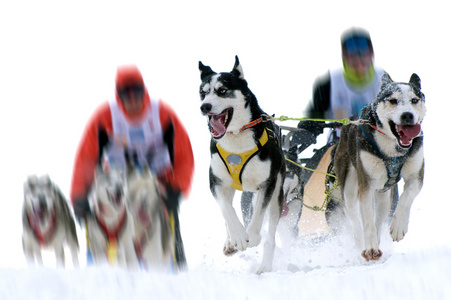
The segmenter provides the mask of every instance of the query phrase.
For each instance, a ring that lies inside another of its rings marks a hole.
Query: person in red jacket
[[[141,73],[137,67],[132,65],[118,67],[116,79],[116,99],[102,104],[94,113],[87,124],[76,155],[73,172],[70,196],[76,218],[80,221],[84,220],[91,213],[88,201],[88,194],[93,183],[96,165],[100,164],[105,154],[113,166],[125,167],[125,152],[136,157],[140,163],[147,163],[162,183],[166,184],[167,196],[164,198],[168,211],[173,213],[176,240],[175,251],[177,264],[180,269],[186,266],[186,261],[178,217],[179,201],[182,196],[187,197],[191,186],[194,169],[194,160],[191,144],[186,130],[178,117],[171,107],[163,101],[152,99],[149,95]]]

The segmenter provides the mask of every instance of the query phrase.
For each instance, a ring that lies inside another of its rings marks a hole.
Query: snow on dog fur
[[[201,73],[200,97],[202,102],[201,111],[207,118],[211,136],[210,190],[218,203],[226,223],[227,235],[223,251],[227,255],[256,246],[261,242],[261,229],[265,212],[269,211],[269,227],[264,246],[263,259],[257,274],[271,270],[275,246],[275,235],[282,208],[283,194],[282,188],[285,175],[285,166],[283,153],[280,146],[274,124],[264,119],[266,114],[259,106],[255,96],[248,87],[237,56],[232,72],[218,73],[214,72],[211,68],[199,62],[199,69]],[[255,192],[252,218],[246,230],[241,223],[232,205],[233,198],[236,190],[247,192]]]
[[[404,190],[399,199],[390,228],[391,237],[395,241],[400,241],[407,234],[411,204],[422,188],[424,171],[423,140],[421,125],[426,112],[424,95],[421,91],[420,77],[413,73],[408,83],[394,82],[387,73],[382,76],[382,85],[374,101],[368,106],[362,110],[359,122],[344,126],[340,138],[335,157],[334,167],[342,193],[345,212],[352,226],[357,247],[362,249],[362,256],[367,260],[378,260],[383,252],[379,249],[381,229],[390,209],[392,189],[400,179],[404,178]]]
[[[23,237],[22,237],[24,253],[29,264],[33,264],[37,263],[42,265],[42,260],[41,249],[53,249],[56,256],[56,261],[59,266],[65,266],[64,246],[67,244],[71,252],[72,261],[74,266],[78,267],[78,252],[79,248],[76,230],[74,220],[65,198],[58,187],[53,183],[48,175],[39,176],[35,175],[30,175],[24,184],[23,225]]]

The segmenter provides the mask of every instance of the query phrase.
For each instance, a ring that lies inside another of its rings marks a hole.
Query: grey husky
[[[382,255],[380,247],[381,228],[389,212],[392,189],[400,179],[404,178],[404,190],[400,198],[390,226],[390,235],[394,241],[400,241],[407,234],[411,204],[422,188],[424,172],[423,137],[421,125],[426,112],[424,95],[421,91],[420,77],[413,73],[408,83],[394,82],[387,73],[382,76],[382,85],[374,101],[361,111],[359,122],[350,124],[343,127],[335,156],[334,166],[344,203],[344,210],[352,226],[357,247],[363,249],[361,254],[367,260],[378,260]]]
[[[255,96],[248,87],[237,56],[232,72],[216,73],[209,67],[199,62],[199,68],[202,82],[200,86],[201,111],[207,118],[211,136],[210,150],[211,154],[211,160],[209,173],[211,191],[218,203],[226,223],[227,235],[223,252],[227,255],[256,246],[261,242],[261,229],[265,213],[268,208],[269,216],[269,226],[263,252],[263,259],[257,274],[271,270],[274,256],[275,244],[275,235],[281,212],[283,197],[283,184],[285,176],[285,168],[284,157],[274,124],[266,118],[266,114],[259,106]],[[232,205],[234,195],[236,190],[255,193],[252,218],[246,229],[240,221]]]
[[[163,200],[160,194],[156,177],[150,171],[146,166],[142,171],[136,170],[129,172],[128,179],[128,198],[131,214],[133,216],[135,232],[134,235],[134,243],[136,252],[139,260],[143,268],[152,271],[163,271],[171,269],[172,255],[172,246],[174,243],[174,235],[171,229],[169,217]]]
[[[66,199],[58,187],[53,183],[48,175],[39,176],[30,174],[24,184],[24,199],[22,219],[23,221],[23,233],[22,240],[24,253],[29,264],[33,264],[37,263],[42,265],[42,260],[41,249],[53,249],[56,256],[56,261],[58,266],[65,266],[64,246],[68,246],[71,252],[72,261],[74,266],[79,267],[78,256],[79,245],[74,220]]]
[[[98,166],[96,169],[95,181],[91,192],[89,198],[93,213],[87,217],[88,243],[95,264],[100,264],[107,263],[113,266],[117,265],[124,268],[133,269],[138,269],[138,259],[135,252],[133,238],[134,233],[132,216],[128,207],[127,192],[127,181],[125,172],[121,170],[102,166]]]

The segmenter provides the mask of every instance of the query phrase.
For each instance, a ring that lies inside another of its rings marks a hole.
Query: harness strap
[[[273,138],[273,136],[268,133],[266,127],[262,135],[259,140],[258,144],[252,149],[248,151],[239,154],[233,153],[227,151],[218,144],[216,144],[219,154],[229,173],[233,179],[232,188],[242,191],[242,184],[241,176],[245,166],[249,160],[259,152],[269,139],[269,137]]]
[[[385,192],[389,190],[396,184],[400,181],[401,177],[401,171],[407,158],[408,152],[402,156],[392,157],[388,157],[382,153],[376,143],[372,139],[369,135],[364,129],[362,125],[359,125],[360,128],[365,137],[371,145],[376,151],[379,157],[384,163],[386,168],[387,174],[387,181],[384,186],[381,192]],[[379,131],[384,134],[386,133]]]
[[[116,224],[112,229],[109,229],[105,222],[95,214],[96,219],[100,227],[107,238],[109,240],[117,240],[117,239],[122,231],[127,219],[126,209],[124,208],[117,223]]]
[[[40,230],[39,226],[40,225],[35,223],[33,219],[28,213],[28,220],[31,228],[40,245],[45,247],[48,243],[53,237],[56,230],[57,219],[57,215],[56,208],[55,206],[53,213],[52,212],[50,223],[47,229],[43,231]]]

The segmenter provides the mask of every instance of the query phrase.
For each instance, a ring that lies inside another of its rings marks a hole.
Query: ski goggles
[[[122,88],[119,90],[118,91],[119,97],[120,97],[122,101],[126,101],[129,99],[129,95],[132,94],[133,94],[135,98],[142,98],[144,94],[144,88],[141,86],[130,86],[128,87]]]
[[[352,55],[359,55],[366,54],[370,52],[370,48],[369,41],[367,37],[357,36],[352,36],[343,41],[343,47],[346,51],[347,54]]]

